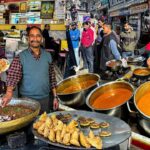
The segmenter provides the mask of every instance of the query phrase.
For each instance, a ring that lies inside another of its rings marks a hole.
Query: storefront
[[[49,1],[45,1],[37,0],[39,1],[33,0],[27,0],[29,1],[23,0],[10,0],[3,0],[5,1],[1,1],[0,8],[2,8],[0,12],[0,29],[5,30],[9,30],[12,24],[15,25],[16,25],[17,29],[22,30],[26,29],[27,26],[35,24],[40,26],[42,29],[44,24],[50,24],[51,28],[51,30],[65,30],[64,24],[65,20],[65,5],[64,1],[59,0],[53,1],[55,0]]]
[[[129,23],[137,33],[138,37],[139,40],[142,36],[143,38],[143,34],[144,32],[142,31],[146,29],[144,28],[148,28],[145,24],[144,17],[145,19],[145,15],[148,10],[148,3],[146,2],[142,2],[138,1],[140,2],[129,5],[129,3],[128,5],[129,1],[126,5],[125,3],[123,8],[123,3],[114,7],[114,10],[113,8],[109,10],[109,16],[110,16],[113,23],[113,29],[115,29],[118,24],[123,30],[123,23],[126,21],[130,22]]]

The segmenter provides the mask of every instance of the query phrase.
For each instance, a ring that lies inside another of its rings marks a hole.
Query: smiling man
[[[58,102],[55,89],[56,85],[56,81],[54,69],[52,62],[52,58],[50,54],[43,49],[40,46],[43,40],[42,33],[41,29],[35,26],[31,27],[28,33],[28,38],[29,48],[20,53],[19,55],[15,57],[12,63],[8,72],[7,81],[7,89],[6,93],[2,99],[2,102],[3,106],[6,106],[10,100],[11,100],[13,95],[13,91],[18,84],[19,86],[19,94],[21,97],[25,97],[34,99],[40,102],[41,106],[41,112],[46,111],[48,112],[51,108],[50,107],[50,103],[52,103],[52,100],[50,100],[51,94],[49,93],[53,93],[54,100],[53,101],[53,108],[56,109],[58,108]]]

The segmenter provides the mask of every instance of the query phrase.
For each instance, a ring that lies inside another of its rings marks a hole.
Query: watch
[[[57,98],[60,98],[56,95],[56,96],[53,97],[59,99]]]

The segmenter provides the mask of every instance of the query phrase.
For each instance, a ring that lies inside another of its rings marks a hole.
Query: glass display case
[[[42,19],[40,19],[40,12],[29,12],[27,13],[11,13],[10,18],[10,24],[41,24],[42,23]]]

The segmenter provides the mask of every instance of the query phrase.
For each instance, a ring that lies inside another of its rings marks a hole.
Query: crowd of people
[[[129,24],[128,22],[124,22],[123,30],[121,33],[121,30],[119,26],[117,26],[115,31],[113,30],[111,24],[107,21],[102,20],[104,19],[99,19],[98,22],[98,29],[93,23],[92,25],[91,21],[87,21],[83,23],[82,29],[78,29],[77,23],[73,22],[67,27],[67,31],[66,31],[69,50],[70,51],[67,60],[67,76],[66,75],[63,77],[67,77],[69,75],[68,72],[68,68],[72,69],[72,67],[76,71],[78,71],[80,67],[80,59],[82,56],[83,64],[83,68],[89,70],[87,71],[91,73],[95,72],[104,71],[106,70],[106,62],[113,59],[117,60],[121,60],[130,56],[134,56],[135,51],[136,49],[138,38],[137,39],[137,34]]]

